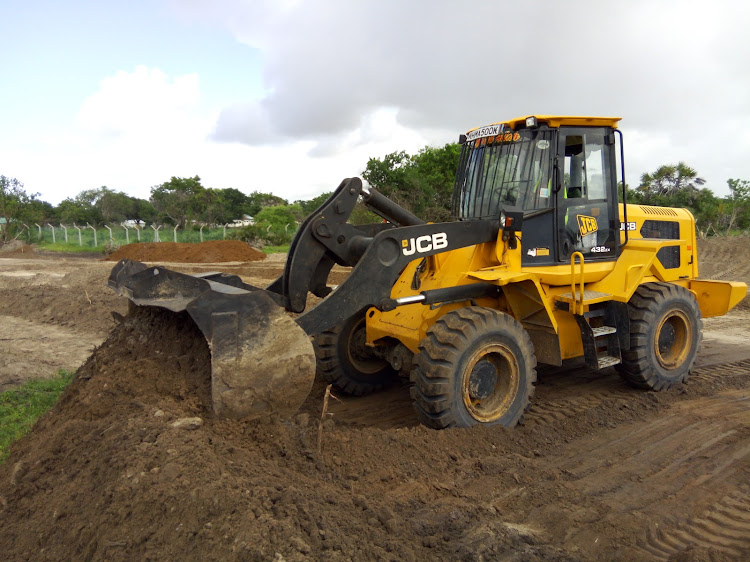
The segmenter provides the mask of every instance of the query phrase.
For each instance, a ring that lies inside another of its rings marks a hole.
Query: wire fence
[[[214,240],[221,240],[230,237],[233,229],[231,225],[182,229],[169,225],[128,226],[122,225],[108,225],[98,228],[88,225],[55,225],[45,224],[23,225],[22,229],[14,238],[32,243],[53,244],[64,244],[86,248],[101,248],[105,246],[120,246],[131,243],[142,242],[176,242],[195,243]]]

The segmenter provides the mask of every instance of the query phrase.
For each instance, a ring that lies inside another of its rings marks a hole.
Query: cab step
[[[601,315],[594,313],[574,316],[580,328],[586,364],[593,369],[600,370],[621,363],[621,355],[620,344],[616,326],[604,325],[593,327],[590,323],[591,318],[597,318]]]

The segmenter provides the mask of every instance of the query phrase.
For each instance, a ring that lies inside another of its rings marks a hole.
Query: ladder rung
[[[621,362],[620,358],[616,357],[608,356],[601,356],[597,358],[598,364],[599,369],[601,369],[619,364]]]
[[[611,334],[616,333],[616,328],[611,326],[602,326],[600,327],[596,327],[592,328],[593,334],[595,338]]]

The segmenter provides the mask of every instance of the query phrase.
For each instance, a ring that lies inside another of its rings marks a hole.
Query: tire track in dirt
[[[564,515],[557,530],[566,547],[581,547],[592,539],[592,535],[611,536],[624,520],[634,517],[643,521],[643,533],[619,539],[624,552],[630,552],[635,559],[667,558],[673,554],[695,548],[717,549],[739,559],[750,554],[750,515],[745,510],[750,502],[746,483],[750,474],[750,397],[745,387],[750,373],[750,361],[744,361],[739,365],[725,365],[721,370],[730,371],[743,382],[743,388],[676,402],[659,416],[588,435],[549,460],[559,467],[574,504],[581,510],[596,509],[600,517],[589,527],[580,527],[571,534],[570,523]],[[527,523],[540,524],[550,515],[545,512],[545,518]],[[718,377],[722,373],[711,373],[706,379]]]
[[[645,555],[649,555],[662,560],[667,560],[696,546],[719,551],[738,558],[750,552],[750,488],[746,485],[723,497],[708,508],[698,517],[689,519],[680,528],[659,528],[655,530],[650,529],[646,540],[638,546]]]
[[[601,378],[579,387],[580,395],[558,399],[538,400],[532,403],[531,407],[524,417],[524,425],[533,428],[556,423],[579,416],[587,411],[604,406],[616,409],[631,403],[634,396],[642,393],[635,391],[611,390],[606,389],[589,392],[587,386],[593,385],[600,386],[604,384],[612,387],[612,381],[605,378]],[[719,365],[713,365],[694,369],[691,376],[692,381],[698,379],[708,381],[739,376],[750,376],[750,359]]]

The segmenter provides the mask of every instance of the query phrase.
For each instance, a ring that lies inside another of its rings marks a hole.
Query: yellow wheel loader
[[[212,399],[216,416],[257,417],[272,414],[291,416],[309,393],[315,374],[348,394],[360,395],[381,389],[396,377],[411,377],[411,395],[420,421],[433,429],[487,424],[516,425],[533,398],[537,364],[561,365],[563,360],[582,357],[591,369],[615,368],[634,387],[664,391],[688,378],[700,346],[702,318],[725,314],[746,295],[746,284],[699,279],[694,218],[688,210],[618,203],[618,179],[624,187],[623,144],[617,118],[549,116],[527,116],[474,129],[461,136],[462,149],[453,198],[454,222],[428,224],[355,178],[344,180],[328,200],[305,220],[292,241],[283,275],[264,290],[246,284],[238,277],[218,274],[194,276],[123,260],[113,270],[108,284],[138,305],[188,312],[206,337],[212,356]],[[347,222],[359,198],[385,222],[357,227]],[[352,267],[349,277],[335,289],[326,284],[333,264]],[[308,292],[323,298],[317,306],[305,311]]]

